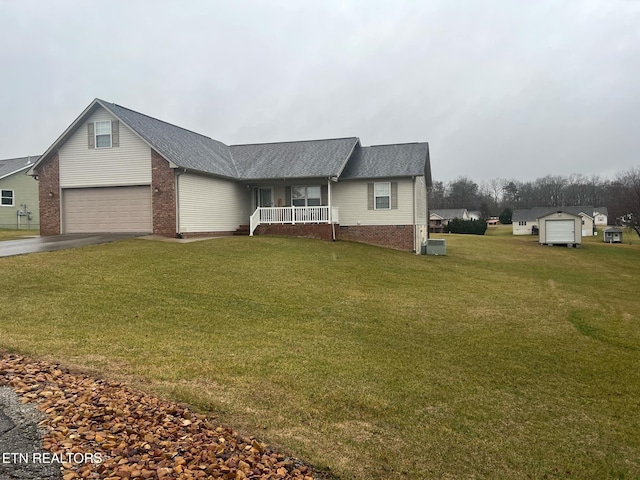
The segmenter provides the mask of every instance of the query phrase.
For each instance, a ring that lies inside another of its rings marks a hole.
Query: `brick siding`
[[[414,251],[414,232],[413,225],[378,225],[376,226],[346,226],[340,227],[337,231],[337,238],[340,240],[347,240],[387,247],[402,250]]]
[[[61,205],[59,175],[59,159],[58,152],[55,152],[50,159],[38,166],[36,173],[39,180],[39,204],[40,226],[40,235],[45,236],[59,235],[61,232]]]
[[[161,236],[176,237],[176,200],[175,177],[173,169],[171,169],[167,161],[152,149],[151,152],[152,176],[152,199],[153,221],[153,233]]]

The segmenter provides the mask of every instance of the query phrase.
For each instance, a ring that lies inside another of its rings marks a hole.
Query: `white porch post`
[[[330,176],[328,179],[328,215],[329,223],[333,225],[332,212],[332,182]]]

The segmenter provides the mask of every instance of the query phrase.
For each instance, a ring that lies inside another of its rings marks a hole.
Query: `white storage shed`
[[[538,219],[539,225],[539,243],[545,245],[565,245],[571,247],[576,247],[582,244],[582,217],[560,210],[543,216]]]

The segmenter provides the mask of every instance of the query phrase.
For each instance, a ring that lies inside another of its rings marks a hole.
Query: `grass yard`
[[[4,229],[0,228],[0,241],[9,240],[14,240],[27,237],[39,236],[39,230],[28,230]]]
[[[417,479],[440,478],[509,479],[531,478],[612,479],[640,478],[640,321],[639,316],[640,244],[605,245],[597,236],[578,249],[539,246],[535,237],[514,237],[494,228],[486,236],[447,235],[447,257],[423,257],[359,244],[269,237],[232,237],[185,244],[132,240],[65,251],[0,258],[5,283],[0,292],[0,349],[46,358],[93,371],[192,405],[243,431],[332,472],[343,479]]]

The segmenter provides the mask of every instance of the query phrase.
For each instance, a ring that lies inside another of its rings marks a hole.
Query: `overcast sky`
[[[311,1],[307,0],[273,1],[72,1],[0,0],[0,159],[42,154],[96,97],[184,127],[229,144],[269,142],[359,136],[363,145],[429,141],[433,179],[448,182],[464,175],[478,183],[495,177],[530,180],[547,175],[599,175],[612,178],[616,173],[640,165],[640,0],[571,0]]]

